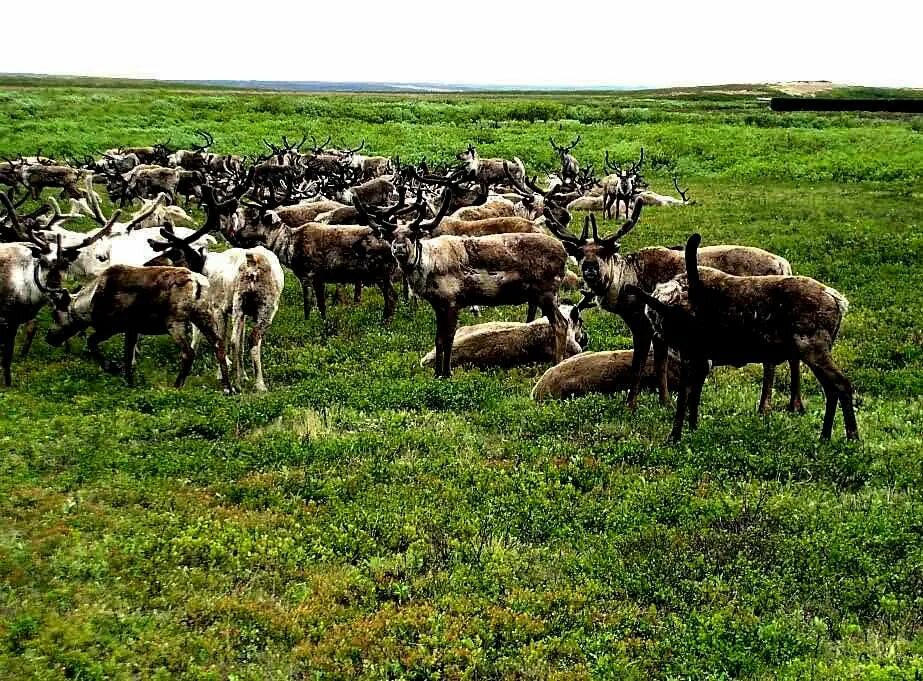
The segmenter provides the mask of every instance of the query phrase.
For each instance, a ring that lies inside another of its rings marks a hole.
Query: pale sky
[[[643,85],[654,86],[816,80],[855,84],[923,87],[923,4],[920,0],[832,1],[802,0],[672,1],[668,0],[523,2],[496,0],[346,2],[342,0],[306,0],[296,3],[269,0],[241,3],[188,0],[10,0],[4,3],[0,72],[62,74],[177,79],[296,80],[565,85]]]

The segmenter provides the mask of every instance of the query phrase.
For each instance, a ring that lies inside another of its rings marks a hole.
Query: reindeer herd
[[[851,385],[830,357],[848,303],[840,293],[812,279],[794,275],[788,260],[757,247],[701,244],[697,234],[684,247],[648,247],[623,255],[619,241],[638,224],[644,207],[692,204],[674,177],[678,198],[653,192],[643,178],[644,153],[628,167],[611,162],[606,151],[602,178],[573,155],[580,136],[564,147],[550,140],[561,166],[541,185],[520,159],[482,158],[473,144],[457,155],[455,165],[405,164],[398,158],[363,155],[364,145],[342,149],[312,140],[265,142],[268,153],[255,157],[212,153],[212,135],[199,130],[200,143],[189,149],[171,149],[170,143],[109,149],[98,158],[56,160],[40,155],[2,160],[0,173],[0,343],[4,383],[9,387],[15,337],[24,326],[23,357],[28,353],[40,308],[50,303],[54,325],[47,338],[55,347],[88,330],[87,349],[106,371],[122,372],[131,385],[139,336],[168,334],[182,351],[177,387],[189,376],[200,337],[212,348],[225,393],[241,390],[248,378],[244,355],[249,352],[256,390],[266,390],[260,347],[279,307],[285,267],[301,282],[305,319],[315,307],[326,316],[328,285],[351,286],[357,301],[367,285],[381,289],[384,321],[392,319],[400,296],[414,304],[421,298],[433,308],[436,321],[435,347],[421,361],[439,377],[450,377],[452,365],[501,366],[551,361],[532,393],[535,400],[626,390],[629,407],[635,408],[642,385],[656,388],[664,405],[678,392],[672,439],[679,440],[685,422],[695,429],[702,386],[713,365],[764,365],[760,412],[769,412],[776,365],[788,362],[791,375],[790,411],[801,411],[800,366],[803,361],[817,377],[827,397],[821,437],[829,439],[838,404],[843,412],[847,438],[858,438]],[[580,311],[596,304],[626,321],[633,338],[632,350],[589,353]],[[457,328],[462,309],[526,303],[526,322],[493,322]],[[124,334],[123,362],[111,363],[100,353],[99,344],[116,334]],[[626,220],[613,234],[600,235],[595,214]],[[200,228],[185,211],[195,201],[207,218]],[[579,237],[571,229],[573,211],[586,211]],[[65,227],[73,220],[96,223],[90,231]],[[584,294],[577,304],[561,301],[567,290]],[[107,216],[98,188],[116,209]],[[74,292],[63,287],[66,279],[81,284]],[[28,213],[22,206],[45,200]]]

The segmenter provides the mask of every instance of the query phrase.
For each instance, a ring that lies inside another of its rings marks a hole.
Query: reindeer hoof
[[[801,415],[805,413],[805,408],[802,402],[800,400],[796,402],[790,402],[787,408],[788,411],[794,413]]]

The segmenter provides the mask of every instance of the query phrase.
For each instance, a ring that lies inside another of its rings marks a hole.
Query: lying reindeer
[[[785,361],[793,362],[804,361],[816,375],[826,395],[826,408],[821,434],[822,439],[830,439],[838,401],[843,412],[847,439],[859,439],[853,401],[853,386],[833,361],[831,352],[848,306],[846,298],[837,291],[811,278],[791,276],[734,276],[713,268],[698,266],[697,251],[702,237],[695,233],[688,240],[685,253],[685,273],[657,286],[652,294],[632,285],[627,292],[647,305],[647,313],[658,335],[670,346],[678,350],[682,361],[681,384],[671,435],[673,441],[680,440],[687,411],[690,429],[696,429],[702,387],[713,364],[740,366],[750,363],[773,365]]]
[[[547,318],[543,317],[531,322],[491,322],[457,328],[452,345],[453,364],[476,367],[509,367],[554,360],[554,333]],[[580,306],[560,305],[559,310],[567,321],[566,358],[582,352],[588,341],[580,314]],[[421,367],[430,367],[435,365],[436,352],[435,348],[421,359]]]
[[[634,380],[632,365],[633,352],[629,349],[615,351],[585,352],[569,358],[547,370],[532,389],[531,398],[536,401],[569,399],[593,393],[600,394],[613,394],[630,388]],[[649,356],[642,369],[641,385],[652,389],[657,387],[658,379],[653,359]],[[668,361],[668,381],[671,388],[679,385],[679,367],[675,361]]]

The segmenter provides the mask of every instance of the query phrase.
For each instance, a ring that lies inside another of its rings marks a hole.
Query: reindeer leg
[[[173,386],[178,389],[182,388],[191,370],[196,354],[190,341],[191,330],[186,322],[172,322],[168,328],[168,334],[181,349],[181,364],[180,371]],[[211,337],[216,338],[214,330],[210,329]],[[224,357],[220,361],[220,366],[224,366]],[[201,329],[207,339],[209,335],[205,333],[205,329]],[[228,370],[224,367],[224,374]]]
[[[678,393],[672,429],[669,438],[670,441],[675,443],[681,440],[683,427],[687,408],[687,404],[692,391],[692,373],[690,362],[684,359],[682,365],[681,372],[680,387]]]
[[[788,410],[802,415],[805,411],[802,400],[801,389],[800,360],[794,359],[789,361],[791,386],[791,392]]]
[[[538,308],[538,304],[533,301],[529,301],[528,305],[527,314],[527,323],[535,320]]]
[[[313,303],[313,285],[312,278],[306,275],[299,278],[302,287],[303,299],[303,312],[305,321],[309,319]]]
[[[637,406],[637,400],[640,388],[643,370],[650,350],[653,335],[649,327],[645,328],[643,322],[636,322],[630,328],[633,338],[633,349],[631,369],[632,373],[632,383],[628,393],[627,402],[628,408],[634,410]]]
[[[257,322],[251,330],[249,339],[250,345],[250,356],[254,367],[255,379],[255,389],[260,392],[265,392],[267,388],[265,383],[261,358],[261,352],[262,340],[265,332],[265,328]]]
[[[321,318],[326,319],[325,283],[323,281],[315,279],[313,283],[313,287],[315,299]]]
[[[657,375],[660,404],[664,406],[671,404],[669,388],[669,374],[668,370],[669,352],[668,346],[662,341],[655,338],[652,340],[654,352],[655,371]]]
[[[102,331],[97,329],[87,338],[87,349],[90,354],[99,364],[103,371],[110,373],[118,373],[118,367],[105,358],[100,351],[99,344],[114,335],[112,331]]]
[[[832,429],[838,401],[843,411],[847,439],[859,439],[858,429],[854,410],[852,385],[842,372],[836,366],[827,352],[805,360],[823,386],[827,399],[821,439],[829,440],[832,434]]]
[[[133,375],[135,351],[138,340],[138,333],[133,331],[127,331],[124,336],[123,359],[123,369],[126,382],[129,387],[134,386],[134,379]]]
[[[390,322],[394,315],[397,301],[397,295],[391,282],[389,277],[386,276],[380,281],[379,286],[384,299],[384,305],[383,322],[386,323]],[[361,295],[361,286],[357,284],[357,290]]]
[[[689,413],[688,418],[690,430],[696,430],[698,426],[699,407],[703,388],[708,372],[708,365],[706,361],[700,364],[698,362],[693,368],[691,378],[692,380],[691,385],[692,389],[689,395],[688,408]]]
[[[771,411],[771,406],[775,368],[773,364],[768,362],[763,364],[763,374],[762,389],[758,412],[762,415],[768,415]]]
[[[354,285],[354,294],[353,301],[355,305],[361,303],[363,286],[362,282],[356,282]]]
[[[567,323],[560,311],[557,304],[556,296],[553,294],[539,301],[539,305],[543,313],[548,319],[553,331],[554,337],[554,363],[557,364],[563,361],[567,342]]]
[[[2,363],[4,386],[11,387],[11,368],[15,338],[18,330],[18,326],[14,324],[0,326],[0,344],[2,352],[0,359]]]
[[[449,378],[451,374],[451,357],[458,316],[458,309],[452,305],[437,310],[437,353],[436,376],[440,378]]]
[[[230,337],[230,342],[226,349],[230,354],[230,359],[232,366],[232,383],[236,390],[240,391],[242,388],[242,381],[246,380],[243,358],[243,344],[245,329],[245,317],[241,311],[235,311],[233,319],[233,326]]]
[[[20,357],[25,359],[28,355],[36,333],[37,327],[37,319],[32,319],[24,324],[24,334],[23,343],[20,352]]]

